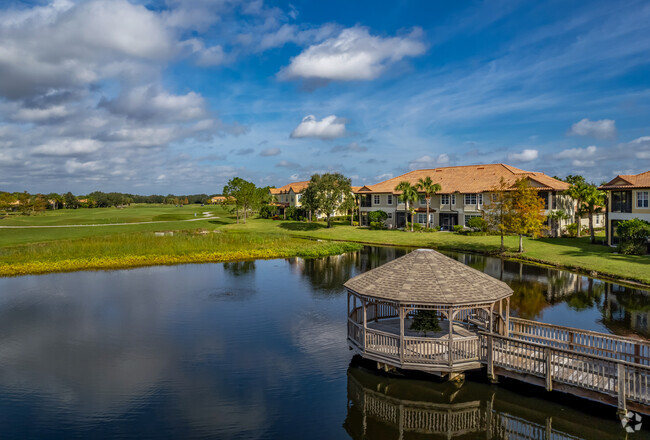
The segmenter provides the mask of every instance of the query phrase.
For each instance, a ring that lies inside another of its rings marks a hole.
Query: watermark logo
[[[640,430],[642,426],[641,422],[642,418],[640,415],[629,410],[625,415],[621,417],[621,424],[624,429],[629,433],[633,433]]]

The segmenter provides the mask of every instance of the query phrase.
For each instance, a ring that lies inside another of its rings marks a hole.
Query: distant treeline
[[[54,193],[44,194],[40,193],[32,194],[25,191],[12,193],[8,192],[0,192],[0,211],[15,211],[27,214],[52,209],[68,209],[127,206],[133,203],[166,204],[181,205],[210,203],[211,196],[204,194],[182,195],[140,195],[114,192],[106,193],[97,191],[84,195],[75,196],[70,192],[63,194]]]

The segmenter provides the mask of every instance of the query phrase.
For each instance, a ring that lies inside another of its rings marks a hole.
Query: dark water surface
[[[504,438],[624,438],[624,434],[611,409],[611,417],[594,417],[578,407],[529,396],[516,390],[468,381],[459,389],[447,383],[417,377],[401,378],[383,376],[353,361],[346,343],[345,294],[341,285],[351,277],[404,254],[405,249],[368,247],[359,252],[316,260],[291,259],[219,264],[187,265],[104,272],[84,272],[0,279],[0,438],[307,438],[311,439],[352,438],[409,438],[445,438],[462,433],[468,438]],[[611,284],[565,272],[474,255],[454,254],[455,258],[505,281],[515,289],[512,314],[551,323],[627,335],[648,336],[649,292]],[[636,433],[629,438],[643,438],[647,433]]]

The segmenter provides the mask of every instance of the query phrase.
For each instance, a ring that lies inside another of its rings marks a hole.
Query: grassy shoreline
[[[140,206],[118,210],[107,208],[50,212],[37,216],[0,220],[0,224],[41,225],[77,225],[87,223],[111,223],[117,217],[126,224],[119,226],[83,227],[32,229],[0,229],[0,276],[88,269],[117,269],[150,265],[243,260],[258,258],[282,258],[294,256],[315,257],[347,252],[351,243],[384,246],[420,247],[451,251],[472,252],[487,255],[498,255],[500,240],[499,236],[466,236],[447,232],[415,233],[394,230],[374,231],[337,223],[328,230],[323,222],[311,223],[252,218],[245,224],[236,224],[234,216],[219,206],[198,206],[178,208],[171,206]],[[616,254],[613,248],[590,244],[588,237],[577,239],[524,239],[524,254],[517,253],[518,237],[512,236],[505,239],[506,252],[502,257],[555,267],[621,282],[650,287],[650,256],[630,256]],[[175,231],[175,237],[154,237],[154,231]],[[164,218],[173,221],[167,224],[145,224],[140,222]],[[182,221],[191,218],[199,218],[207,211],[211,217],[192,222]],[[329,243],[311,242],[305,246],[305,238],[325,240]],[[215,237],[230,237],[222,243]]]
[[[294,237],[278,235],[263,236],[259,234],[206,234],[202,229],[201,234],[185,231],[179,231],[173,236],[158,237],[151,233],[140,233],[43,243],[16,246],[0,249],[0,276],[11,276],[30,275],[83,270],[114,270],[148,266],[239,261],[243,260],[285,258],[293,257],[316,258],[359,250],[362,245],[343,242],[320,242]]]

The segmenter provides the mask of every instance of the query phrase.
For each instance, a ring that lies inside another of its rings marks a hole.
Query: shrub
[[[386,221],[388,217],[387,213],[381,210],[376,210],[368,213],[368,218],[371,223],[374,222],[382,222],[382,223]]]
[[[577,233],[578,227],[576,223],[571,223],[566,226],[566,230],[569,237],[576,237],[577,235]]]
[[[286,218],[289,220],[297,220],[298,218],[298,210],[296,207],[290,206],[285,209]]]
[[[476,231],[487,232],[488,227],[488,223],[487,222],[484,218],[480,217],[474,217],[468,220],[468,226]]]
[[[276,213],[277,209],[275,206],[269,205],[264,205],[260,208],[259,215],[260,217],[266,219],[272,218]]]
[[[455,225],[453,228],[454,232],[459,233],[463,231],[464,229],[464,225]]]
[[[359,226],[359,222],[358,221],[354,221],[353,223],[352,221],[352,226]]]
[[[274,220],[280,220],[280,216],[279,215],[275,215],[271,218]]]
[[[370,229],[375,230],[379,230],[386,229],[386,227],[385,223],[380,221],[381,222],[370,222]]]
[[[440,331],[441,329],[436,311],[432,310],[418,310],[415,315],[409,329],[415,331],[424,333],[424,336],[426,336],[427,332],[433,332]]]
[[[647,252],[648,240],[650,236],[650,223],[636,218],[634,219],[623,221],[618,224],[616,230],[620,241],[618,247],[618,251],[623,254],[634,255],[642,255]]]

